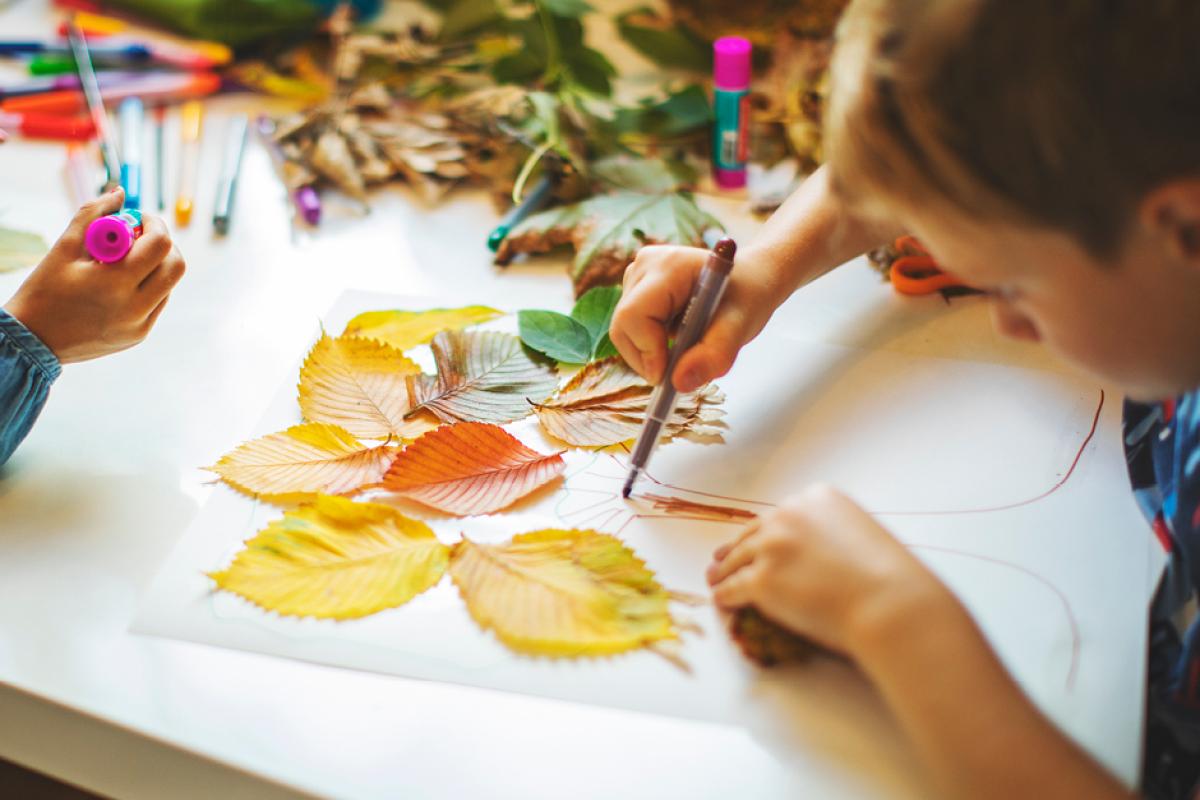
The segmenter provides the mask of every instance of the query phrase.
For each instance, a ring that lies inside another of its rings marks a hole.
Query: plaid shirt
[[[1125,446],[1133,489],[1158,541],[1168,555],[1168,566],[1151,607],[1146,732],[1143,790],[1149,798],[1195,798],[1200,785],[1200,626],[1195,603],[1200,585],[1200,389],[1161,404],[1126,403],[1124,429]]]

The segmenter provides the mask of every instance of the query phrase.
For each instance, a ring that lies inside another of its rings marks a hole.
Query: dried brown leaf
[[[615,357],[589,364],[572,378],[553,398],[536,406],[536,414],[544,429],[554,437],[571,445],[582,447],[603,447],[635,439],[644,422],[653,389],[619,358]],[[722,429],[720,419],[724,413],[718,406],[725,398],[716,386],[710,384],[694,392],[680,395],[673,413],[663,429],[663,436],[672,437],[687,434],[720,437]]]

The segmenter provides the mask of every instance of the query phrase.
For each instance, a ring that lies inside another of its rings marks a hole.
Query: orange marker
[[[180,226],[188,226],[194,209],[195,189],[198,165],[199,149],[202,126],[203,107],[201,103],[193,100],[184,104],[181,113],[181,135],[182,145],[180,155],[179,181],[175,206],[175,219]]]
[[[158,103],[181,99],[202,97],[216,92],[221,86],[221,76],[210,72],[157,74],[144,80],[133,81],[104,88],[99,92],[105,104],[117,103],[129,97],[137,97],[148,103]],[[68,114],[87,111],[84,95],[80,90],[61,90],[39,94],[11,98],[0,103],[0,110],[13,113]]]

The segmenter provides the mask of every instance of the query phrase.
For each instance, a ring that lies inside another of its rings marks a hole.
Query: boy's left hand
[[[727,609],[751,604],[779,624],[830,649],[857,658],[862,654],[860,645],[895,616],[928,602],[954,602],[948,590],[909,550],[854,502],[832,488],[816,486],[790,499],[749,525],[737,540],[718,549],[707,574],[717,604]]]

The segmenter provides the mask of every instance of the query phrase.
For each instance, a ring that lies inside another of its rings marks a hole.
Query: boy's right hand
[[[94,219],[120,211],[125,196],[119,188],[81,207],[51,250],[4,308],[42,341],[62,363],[86,361],[126,349],[144,340],[162,311],[170,293],[184,274],[185,264],[161,219],[145,215],[143,232],[124,259],[112,264],[100,264],[89,255],[84,244],[85,230]]]
[[[700,273],[710,253],[706,248],[652,245],[641,249],[625,273],[622,297],[613,315],[610,338],[625,361],[646,380],[656,384],[662,379],[667,360],[667,343],[677,320],[686,307]],[[676,389],[681,392],[692,391],[728,372],[741,348],[761,331],[774,308],[770,297],[756,284],[741,279],[736,268],[730,278],[722,302],[709,328],[701,340],[680,358],[672,377]]]

